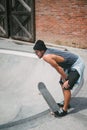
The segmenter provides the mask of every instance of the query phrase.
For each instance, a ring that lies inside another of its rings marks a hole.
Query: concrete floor
[[[48,106],[40,94],[37,87],[39,81],[40,82],[44,82],[55,99],[57,103],[64,99],[60,87],[58,83],[59,76],[55,70],[48,64],[42,60],[38,59],[33,52],[32,45],[32,44],[27,45],[21,44],[14,44],[16,43],[5,39],[3,41],[1,38],[0,43],[0,129],[11,130],[37,130],[52,129],[50,130],[59,129],[63,130],[67,129],[71,130],[76,129],[83,130],[87,130],[87,89],[86,85],[87,81],[86,75],[87,71],[87,66],[85,69],[85,75],[84,73],[85,80],[84,84],[81,90],[76,96],[72,98],[71,102],[72,108],[67,116],[64,117],[59,119],[52,116],[49,112],[49,108]],[[86,66],[87,63],[87,50],[80,49],[68,47],[67,46],[68,50],[69,50],[79,55],[83,58]],[[62,49],[67,48],[58,46],[59,50],[60,48]]]

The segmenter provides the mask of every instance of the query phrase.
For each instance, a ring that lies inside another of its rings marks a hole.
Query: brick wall
[[[36,28],[36,39],[41,39],[47,42],[55,44],[66,45],[70,46],[83,48],[87,48],[87,0],[35,0],[35,4]]]

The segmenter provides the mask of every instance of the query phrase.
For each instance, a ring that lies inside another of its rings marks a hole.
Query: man
[[[40,40],[38,40],[34,46],[33,48],[36,54],[39,58],[42,58],[53,67],[55,68],[58,73],[59,73],[61,77],[59,82],[61,85],[64,97],[64,103],[62,104],[59,103],[58,105],[61,107],[62,107],[62,109],[60,113],[58,113],[58,116],[62,117],[63,116],[67,115],[67,110],[69,107],[69,105],[71,97],[71,91],[74,86],[77,82],[80,83],[81,79],[81,78],[83,75],[84,68],[84,64],[81,58],[78,56],[74,54],[69,52],[70,51],[63,51],[56,49],[47,48],[45,44],[44,45],[44,41]]]

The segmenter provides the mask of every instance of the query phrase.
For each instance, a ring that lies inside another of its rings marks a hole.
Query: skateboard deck
[[[53,97],[48,90],[43,82],[41,82],[38,84],[38,88],[43,97],[47,103],[50,109],[53,113],[54,116],[57,117],[60,109]]]

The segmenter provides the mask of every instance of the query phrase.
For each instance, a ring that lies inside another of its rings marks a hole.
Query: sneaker
[[[57,111],[53,114],[55,114],[55,117],[62,117],[67,115],[67,111],[64,111],[62,108],[59,112]]]
[[[63,107],[64,106],[64,102],[60,103],[58,103],[56,104],[60,107]],[[68,108],[69,110],[71,107],[69,103]]]
[[[65,116],[66,114],[67,116],[67,111],[65,111],[62,109],[61,109],[58,116],[61,117]]]

